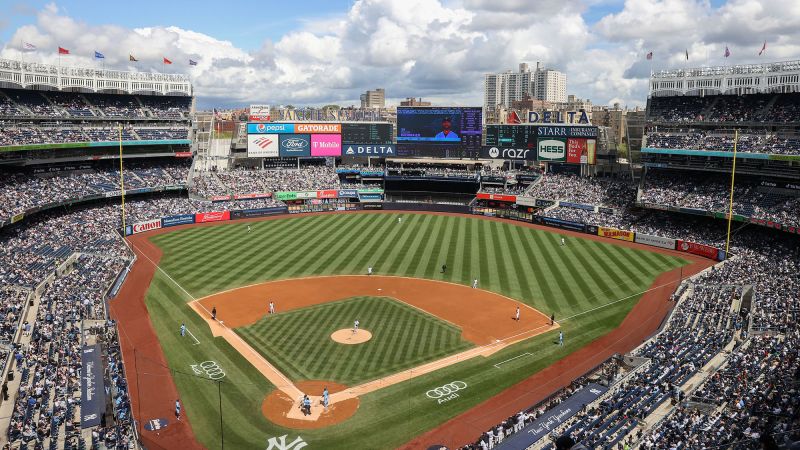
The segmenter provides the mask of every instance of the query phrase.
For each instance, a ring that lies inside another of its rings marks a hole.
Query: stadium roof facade
[[[194,95],[191,83],[187,75],[145,72],[123,71],[83,67],[70,67],[39,63],[0,59],[0,87],[15,88],[33,88],[105,93],[147,94],[166,95]]]
[[[651,73],[649,96],[675,96],[688,95],[692,96],[725,94],[736,95],[759,93],[782,93],[800,92],[800,61],[788,61],[782,62],[680,69],[669,70]]]

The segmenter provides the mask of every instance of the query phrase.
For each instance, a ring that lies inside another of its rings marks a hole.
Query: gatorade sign
[[[539,161],[550,162],[566,162],[567,156],[567,150],[566,139],[562,138],[540,138],[537,142],[537,153]]]

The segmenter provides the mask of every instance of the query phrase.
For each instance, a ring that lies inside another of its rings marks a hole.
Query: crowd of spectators
[[[619,180],[607,178],[590,178],[582,177],[572,174],[557,174],[550,173],[542,175],[538,183],[526,191],[525,196],[541,199],[558,200],[593,205],[602,205],[612,207],[622,207],[632,204],[635,199],[635,186],[628,180]]]
[[[647,174],[641,200],[642,202],[667,206],[697,209],[708,211],[728,213],[730,196],[730,180],[726,175],[700,174],[694,176],[689,173],[682,173],[678,176],[667,172],[652,170]],[[772,221],[791,226],[800,226],[800,192],[792,195],[773,187],[760,185],[756,180],[749,180],[745,178],[734,184],[733,213],[741,216]]]
[[[117,127],[83,126],[35,126],[28,124],[13,125],[5,126],[0,129],[0,146],[44,144],[79,142],[115,142],[119,140],[120,131]],[[121,132],[123,141],[144,140],[157,140],[188,139],[188,127],[137,127],[126,125]]]
[[[781,123],[800,122],[800,93],[782,93],[780,94],[766,94],[699,96],[685,96],[651,97],[648,107],[648,119],[653,122],[662,123],[676,123],[699,122],[727,124],[732,123]]]
[[[0,220],[7,219],[16,214],[32,208],[52,203],[120,190],[120,181],[119,170],[113,163],[88,169],[36,174],[28,172],[2,172],[0,178]],[[186,185],[190,161],[170,160],[155,162],[132,162],[125,167],[126,189],[131,189],[169,185]]]
[[[800,137],[795,135],[781,135],[768,132],[744,132],[738,134],[738,142],[733,132],[727,131],[682,130],[680,131],[655,131],[647,134],[645,147],[661,149],[685,149],[715,151],[733,151],[735,140],[737,152],[748,153],[761,153],[791,155],[800,155]]]
[[[290,169],[236,169],[224,172],[210,172],[199,175],[193,179],[192,192],[201,197],[208,198],[237,194],[268,193],[282,191],[306,191],[326,189],[336,189],[342,186],[334,168],[327,166],[311,165]]]

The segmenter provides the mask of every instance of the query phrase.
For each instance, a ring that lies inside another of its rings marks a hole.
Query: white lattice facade
[[[783,62],[743,65],[709,67],[663,71],[653,73],[650,78],[650,96],[708,95],[727,94],[736,95],[760,93],[783,93],[800,92],[800,60]]]
[[[193,95],[191,82],[187,76],[179,74],[171,74],[144,72],[133,72],[113,70],[59,66],[47,64],[0,59],[0,85],[7,87],[29,88],[34,87],[48,87],[60,90],[68,89],[89,92],[120,92],[130,94]]]

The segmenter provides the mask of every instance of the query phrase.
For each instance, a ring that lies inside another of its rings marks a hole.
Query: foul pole
[[[123,236],[125,235],[126,225],[125,202],[124,172],[123,171],[123,153],[122,130],[122,126],[118,124],[119,151],[120,175],[121,199],[121,208],[122,226],[122,230]]]
[[[738,129],[737,129],[734,136],[733,159],[731,177],[730,193],[729,206],[728,216],[727,233],[725,251],[727,256],[729,252],[730,237],[731,227],[733,212],[733,206],[734,188],[735,176],[737,153],[738,133]]]

